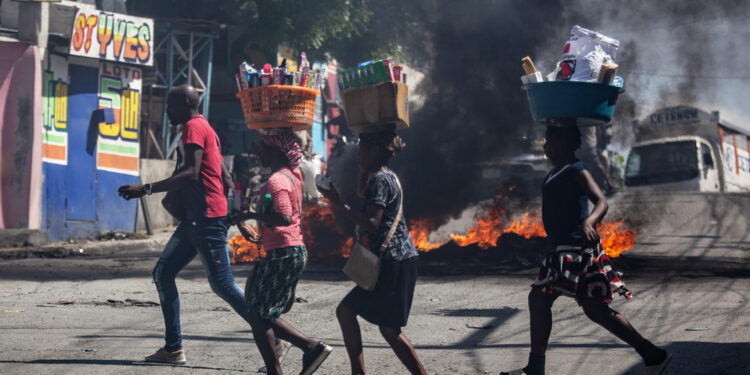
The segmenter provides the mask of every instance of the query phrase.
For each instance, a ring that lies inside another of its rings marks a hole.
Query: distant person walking
[[[177,215],[181,222],[164,249],[153,271],[153,278],[158,291],[166,329],[165,345],[154,354],[146,357],[145,361],[182,365],[187,363],[182,341],[180,318],[180,304],[175,278],[181,270],[199,255],[205,269],[211,289],[247,321],[246,305],[243,291],[236,283],[232,273],[227,246],[227,204],[226,193],[232,185],[231,177],[224,165],[218,136],[204,117],[198,113],[199,95],[193,87],[185,85],[174,88],[169,94],[167,101],[167,114],[173,126],[184,124],[181,141],[178,151],[178,165],[175,174],[168,179],[150,184],[125,185],[119,188],[119,195],[126,199],[138,198],[148,194],[168,191],[176,196],[170,213]]]
[[[609,331],[635,349],[645,362],[647,375],[657,375],[662,373],[671,358],[670,354],[654,345],[638,333],[623,315],[609,307],[614,291],[627,299],[633,298],[621,279],[621,273],[615,269],[602,247],[595,226],[602,221],[608,209],[605,197],[581,161],[576,159],[575,154],[581,143],[581,135],[578,127],[568,121],[558,120],[548,123],[544,148],[546,155],[554,167],[544,181],[542,209],[543,224],[554,249],[543,261],[537,279],[533,284],[528,299],[530,316],[530,328],[531,348],[527,366],[522,369],[502,374],[545,375],[545,356],[552,326],[552,305],[560,295],[575,298],[586,316]],[[587,205],[590,199],[595,205],[590,213]]]
[[[373,251],[378,251],[384,243],[390,228],[398,220],[395,232],[390,242],[386,244],[381,259],[381,266],[376,288],[372,291],[367,291],[357,286],[343,299],[336,311],[351,364],[351,374],[366,374],[360,326],[356,317],[360,316],[369,322],[379,326],[380,331],[399,359],[412,374],[427,374],[425,368],[408,338],[401,330],[407,323],[412,303],[417,276],[418,254],[407,229],[406,221],[403,215],[397,219],[401,209],[403,191],[395,173],[386,166],[393,155],[404,147],[402,140],[392,130],[360,135],[359,154],[360,174],[358,184],[359,194],[364,197],[364,205],[361,211],[352,210],[342,202],[336,189],[327,190],[321,189],[321,193],[344,212],[367,235],[360,238]]]
[[[275,340],[277,336],[303,350],[303,369],[300,375],[309,375],[316,371],[332,351],[330,346],[305,336],[280,317],[293,301],[295,289],[307,262],[307,252],[304,245],[301,224],[303,181],[299,167],[302,155],[298,137],[290,131],[276,135],[261,135],[261,163],[273,171],[267,183],[260,188],[260,198],[271,195],[272,205],[266,210],[262,200],[259,212],[242,212],[232,219],[235,224],[248,219],[253,219],[259,222],[262,228],[261,236],[254,240],[262,243],[267,252],[267,256],[260,260],[254,271],[247,296],[249,302],[247,307],[255,341],[265,363],[268,374],[273,375],[282,374]]]

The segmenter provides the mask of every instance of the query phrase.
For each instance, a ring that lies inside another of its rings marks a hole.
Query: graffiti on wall
[[[99,73],[99,109],[112,109],[113,117],[98,124],[97,161],[97,169],[118,173],[133,175],[139,175],[139,130],[142,81],[141,77],[142,73],[141,69],[129,66],[101,62]]]
[[[44,162],[63,165],[67,165],[68,155],[68,92],[67,61],[59,56],[51,56],[49,69],[43,73],[42,126],[42,153]]]
[[[131,16],[115,13],[100,11],[93,9],[79,9],[75,18],[70,47],[70,54],[80,56],[95,58],[104,60],[148,66],[153,66],[153,35],[154,27],[152,19]]]

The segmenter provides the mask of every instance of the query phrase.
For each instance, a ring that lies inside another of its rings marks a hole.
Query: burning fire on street
[[[431,236],[436,229],[429,219],[416,219],[409,222],[410,233],[416,247],[423,253],[439,249],[451,241],[460,247],[475,245],[482,249],[497,247],[500,235],[513,233],[527,240],[546,236],[541,219],[537,213],[527,212],[514,219],[509,219],[509,214],[496,203],[486,209],[486,213],[476,218],[474,223],[463,233],[451,233],[448,239],[442,241],[430,240]],[[338,227],[335,213],[325,204],[310,204],[305,207],[302,222],[303,232],[311,260],[328,256],[348,257],[355,243],[354,238]],[[619,257],[622,252],[634,247],[638,233],[633,229],[629,228],[624,220],[602,222],[598,228],[604,250],[611,257]],[[239,233],[228,241],[233,250],[232,263],[254,262],[266,253],[260,246],[247,241]]]
[[[516,234],[526,239],[537,237],[547,237],[540,217],[536,214],[526,212],[517,220],[503,221],[502,217],[490,212],[486,216],[478,218],[476,224],[469,229],[465,234],[451,234],[449,239],[461,247],[476,245],[482,249],[486,249],[497,246],[498,240],[502,234],[511,233]],[[624,220],[603,222],[598,228],[601,238],[602,246],[610,257],[619,257],[621,253],[634,247],[637,235],[636,231],[628,228]],[[447,242],[429,242],[431,231],[423,220],[416,220],[410,224],[410,231],[416,247],[424,253],[442,247]]]
[[[303,207],[302,226],[303,233],[310,260],[332,255],[347,258],[351,252],[356,240],[344,232],[337,223],[336,215],[324,201],[319,204],[313,204],[305,203]],[[247,241],[240,233],[229,239],[228,244],[233,248],[231,263],[242,263],[255,261],[265,256],[265,252],[260,245]]]

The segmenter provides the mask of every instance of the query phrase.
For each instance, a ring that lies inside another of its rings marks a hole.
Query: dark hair
[[[405,148],[405,144],[401,138],[395,133],[395,130],[384,130],[384,131],[360,133],[359,137],[360,143],[363,144],[382,147],[384,150],[389,152],[389,156],[393,156],[397,152]]]
[[[565,144],[569,146],[574,150],[580,149],[581,141],[581,134],[579,128],[576,126],[548,126],[546,131],[546,135],[548,139],[552,139],[559,140]]]

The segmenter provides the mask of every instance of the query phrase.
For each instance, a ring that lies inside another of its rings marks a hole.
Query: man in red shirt
[[[181,142],[179,149],[177,170],[173,176],[165,180],[149,184],[126,185],[119,188],[119,195],[126,199],[138,198],[148,194],[168,191],[178,195],[179,206],[182,211],[181,223],[165,247],[153,271],[153,276],[159,295],[166,328],[166,344],[154,354],[146,357],[146,361],[185,365],[186,359],[182,344],[178,293],[175,283],[176,276],[196,255],[200,255],[212,290],[231,305],[233,309],[247,321],[248,317],[243,290],[237,285],[232,274],[227,246],[227,204],[226,193],[232,185],[231,177],[223,163],[219,139],[216,133],[203,116],[198,113],[199,95],[193,87],[185,85],[174,88],[169,94],[167,102],[167,113],[172,125],[184,124]]]

